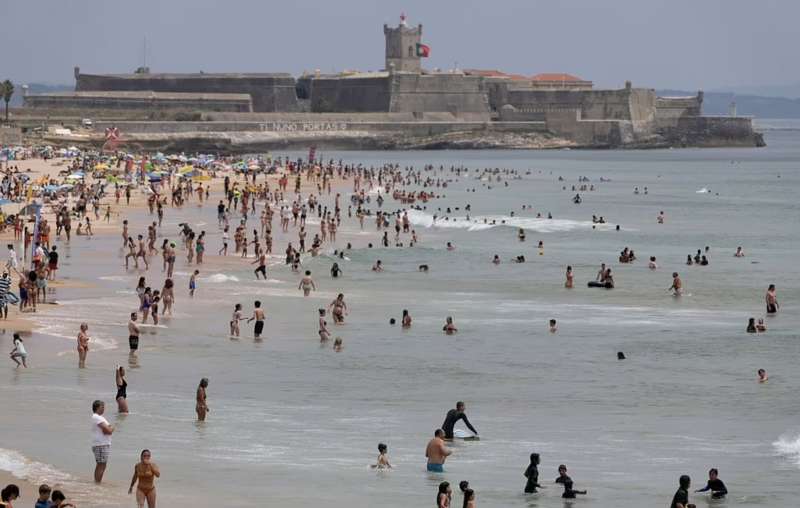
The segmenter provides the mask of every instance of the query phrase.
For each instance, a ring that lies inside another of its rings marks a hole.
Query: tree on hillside
[[[9,103],[14,93],[14,87],[13,83],[9,80],[4,80],[0,86],[0,94],[5,103],[5,122],[8,123],[8,111]]]

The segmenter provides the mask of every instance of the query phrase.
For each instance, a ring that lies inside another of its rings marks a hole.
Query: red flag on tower
[[[419,43],[417,43],[416,46],[416,54],[418,57],[422,57],[426,58],[430,56],[430,47],[427,45]]]

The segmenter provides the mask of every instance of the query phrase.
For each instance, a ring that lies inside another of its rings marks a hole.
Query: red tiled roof
[[[529,78],[533,81],[560,82],[580,82],[585,80],[578,77],[568,74],[564,73],[541,73]]]

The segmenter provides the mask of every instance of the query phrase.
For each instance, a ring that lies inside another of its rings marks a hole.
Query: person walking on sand
[[[210,409],[207,404],[207,394],[206,390],[208,386],[208,378],[202,378],[197,389],[196,396],[196,410],[198,421],[205,421],[206,416]]]
[[[155,478],[160,478],[160,471],[157,465],[151,461],[151,452],[145,448],[140,455],[140,462],[135,465],[132,479],[129,488],[128,493],[132,495],[134,486],[138,483],[136,491],[136,500],[138,508],[143,508],[146,500],[148,508],[156,508],[156,497]]]
[[[114,426],[110,425],[107,419],[103,416],[105,409],[105,405],[103,401],[99,400],[95,400],[92,405],[93,414],[91,419],[92,437],[92,449],[96,463],[94,474],[94,479],[96,483],[101,483],[106,469],[110,453],[111,441],[111,437],[114,431]]]
[[[79,368],[85,368],[86,359],[88,354],[89,346],[88,324],[84,322],[80,326],[80,330],[77,339],[77,349],[79,357]]]

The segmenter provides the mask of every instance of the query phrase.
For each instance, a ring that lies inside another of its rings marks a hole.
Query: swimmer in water
[[[745,255],[741,246],[739,246],[736,251],[734,255],[734,257],[744,257]]]
[[[567,266],[566,270],[565,279],[566,277],[565,284],[565,288],[566,288],[570,289],[574,287],[574,276],[573,271],[571,266]]]
[[[372,270],[374,272],[382,272],[383,270],[383,268],[381,260],[377,260],[375,264],[373,265]]]
[[[455,248],[452,244],[451,242],[447,242],[447,243],[446,247],[448,251],[452,251],[456,249]]]
[[[239,324],[242,319],[242,304],[237,303],[233,312],[232,317],[229,323],[230,327],[230,336],[239,338],[240,334]]]
[[[499,255],[495,254],[493,258],[492,263],[496,265],[499,265],[501,261]]]
[[[768,376],[765,370],[766,369],[758,369],[757,373],[758,377],[758,382],[760,383],[764,383],[768,381]]]
[[[770,284],[766,293],[765,297],[767,312],[768,315],[777,313],[779,306],[777,299],[776,292],[776,287],[774,284]]]
[[[549,329],[550,333],[556,333],[558,329],[556,319],[550,319],[549,322]]]
[[[520,228],[518,232],[518,237],[519,241],[524,242],[526,238],[526,237],[524,229]]]
[[[458,330],[455,326],[453,322],[453,318],[448,316],[446,319],[446,323],[443,327],[443,332],[448,335],[452,335],[456,333]]]
[[[538,479],[539,477],[538,466],[540,462],[540,457],[538,453],[532,453],[530,456],[530,463],[524,473],[524,475],[527,479],[526,485],[524,491],[526,493],[536,493],[538,488],[543,488],[543,486],[539,484]]]
[[[196,396],[196,412],[198,417],[198,421],[205,421],[206,414],[211,411],[210,410],[207,404],[207,394],[206,390],[208,386],[208,378],[202,378],[197,389]]]
[[[673,291],[673,296],[677,297],[682,295],[682,282],[677,272],[673,272],[672,276],[673,278],[672,285],[667,289]]]
[[[586,495],[587,491],[578,491],[573,489],[573,482],[571,478],[567,475],[567,470],[566,466],[562,464],[558,469],[559,477],[555,481],[555,483],[559,483],[563,485],[565,489],[563,495],[562,493],[562,498],[569,499],[575,498],[578,494],[582,495]]]
[[[650,270],[655,270],[659,267],[658,266],[656,262],[656,257],[651,255],[648,266]]]
[[[392,467],[389,462],[387,453],[388,449],[387,445],[379,442],[378,447],[379,455],[377,459],[376,464],[370,466],[375,469],[391,469]]]
[[[309,296],[312,290],[316,291],[315,283],[311,277],[311,271],[306,269],[305,275],[301,280],[299,284],[298,289],[302,289],[305,297]]]
[[[319,311],[319,329],[318,333],[321,341],[322,342],[329,340],[330,334],[327,328],[327,323],[325,319],[326,310],[322,307]]]
[[[767,331],[767,327],[763,318],[759,318],[757,324],[756,323],[756,328],[759,333],[765,332]]]
[[[264,325],[265,314],[261,306],[261,301],[254,301],[254,309],[252,317],[247,320],[248,323],[255,321],[254,330],[254,338],[259,339],[262,333]]]
[[[718,476],[718,471],[715,467],[709,470],[709,478],[706,487],[694,491],[697,493],[701,493],[711,491],[711,499],[724,499],[728,492],[726,486]]]
[[[748,333],[757,333],[757,331],[755,323],[755,318],[750,317],[746,329],[747,334]]]
[[[336,337],[334,341],[333,348],[334,352],[341,352],[343,348],[343,341],[341,337]]]
[[[401,326],[406,329],[411,327],[412,321],[411,317],[408,310],[404,309],[402,312],[402,321]]]

